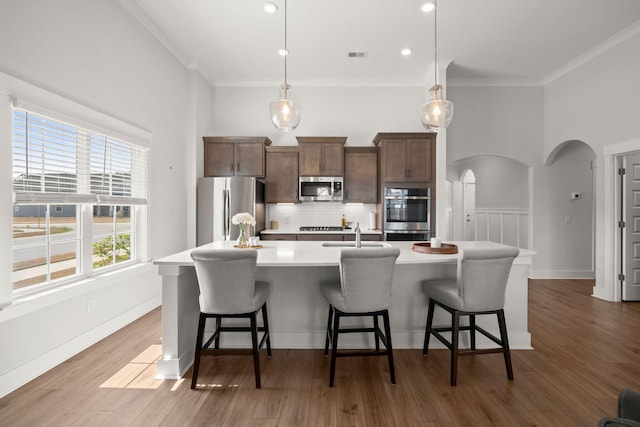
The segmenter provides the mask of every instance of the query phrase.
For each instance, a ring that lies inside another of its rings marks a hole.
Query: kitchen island
[[[342,247],[331,241],[332,246],[323,246],[323,242],[309,241],[263,241],[258,253],[256,279],[271,282],[271,292],[268,303],[272,348],[324,348],[328,304],[320,293],[319,283],[326,280],[339,280],[339,258]],[[155,261],[162,279],[162,356],[158,363],[157,379],[180,379],[192,364],[199,309],[198,298],[199,293],[196,275],[190,255],[191,249]],[[400,248],[401,252],[397,260],[393,283],[390,316],[393,347],[422,349],[428,305],[420,284],[425,279],[449,276],[455,277],[457,255],[433,255],[412,251],[412,242],[363,242],[363,247],[386,245]],[[527,326],[528,271],[534,251],[522,250],[513,265],[507,285],[505,311],[511,349],[531,349],[531,339]],[[360,334],[352,334],[341,340],[341,346],[356,348],[368,346],[370,338]],[[222,345],[250,347],[249,335],[229,334],[222,338]],[[461,248],[498,247],[502,245],[492,242],[453,242]],[[478,324],[497,334],[497,323],[493,316],[478,317]],[[450,316],[445,311],[437,311],[434,321],[436,325],[450,321]],[[205,246],[218,248],[233,247],[234,242],[219,241]],[[432,348],[437,348],[440,343],[432,339]],[[478,337],[478,346],[488,345]],[[347,319],[356,323],[360,319]]]

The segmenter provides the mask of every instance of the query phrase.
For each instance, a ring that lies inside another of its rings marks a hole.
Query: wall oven
[[[384,189],[383,212],[383,228],[385,240],[403,240],[407,241],[420,240],[429,240],[430,236],[430,217],[431,203],[430,188],[409,188],[387,187]]]

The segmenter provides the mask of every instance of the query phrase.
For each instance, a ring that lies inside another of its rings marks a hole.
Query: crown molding
[[[531,86],[529,87],[543,86],[543,81],[536,79],[463,79],[447,78],[447,87],[480,87],[484,86],[495,87],[502,87]]]
[[[184,66],[188,69],[193,69],[193,60],[179,48],[173,42],[153,19],[139,6],[135,0],[118,0],[128,13],[132,16],[154,37]]]
[[[417,87],[424,88],[426,83],[423,79],[297,79],[293,80],[289,79],[288,82],[293,88],[300,87]],[[283,83],[282,80],[275,80],[271,79],[259,80],[229,79],[217,79],[211,84],[215,87],[278,87]]]
[[[598,45],[567,63],[548,75],[543,80],[543,84],[546,85],[576,69],[612,48],[634,36],[640,32],[640,20],[639,20],[620,31]]]

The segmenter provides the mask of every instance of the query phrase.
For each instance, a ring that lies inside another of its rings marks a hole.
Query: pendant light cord
[[[285,51],[284,60],[284,82],[286,86],[287,84],[287,58],[289,51],[288,53],[287,40],[287,0],[285,0],[284,22],[284,46]]]
[[[437,0],[434,0],[434,82],[436,86],[438,83],[438,73],[437,52],[437,12],[438,8],[437,4]],[[285,6],[286,4],[286,0],[285,1]],[[285,15],[286,17],[286,12]]]

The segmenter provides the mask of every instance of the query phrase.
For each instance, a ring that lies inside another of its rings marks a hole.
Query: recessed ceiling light
[[[278,10],[278,6],[274,3],[270,2],[265,2],[263,8],[264,6],[264,11],[268,13],[274,13]]]
[[[401,54],[404,56],[408,56],[412,54],[412,49],[408,48],[405,48],[401,50]]]
[[[435,3],[432,1],[428,1],[422,5],[421,10],[424,12],[430,12],[434,10],[435,8]]]
[[[284,56],[289,54],[288,50],[282,49],[281,49],[278,51],[279,55]]]

